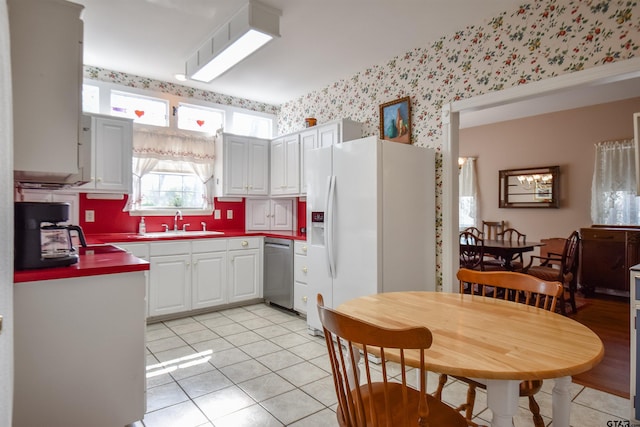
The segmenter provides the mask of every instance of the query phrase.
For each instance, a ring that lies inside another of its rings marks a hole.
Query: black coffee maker
[[[74,225],[58,225],[68,220],[70,207],[68,203],[18,202],[14,203],[14,222],[15,226],[14,243],[14,269],[18,270],[57,267],[72,265],[78,262],[78,254],[72,243],[71,231],[77,231],[81,245],[86,247],[86,242],[81,227]]]

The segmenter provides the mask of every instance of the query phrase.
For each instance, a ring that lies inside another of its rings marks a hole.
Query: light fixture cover
[[[279,37],[279,18],[282,12],[254,0],[250,0],[247,4],[242,7],[230,20],[216,30],[211,38],[206,41],[186,62],[186,75],[191,79],[209,82],[260,48],[274,37]]]

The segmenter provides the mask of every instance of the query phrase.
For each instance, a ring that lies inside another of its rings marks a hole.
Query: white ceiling
[[[282,11],[280,26],[281,36],[231,70],[209,84],[192,81],[180,84],[257,101],[278,105],[352,75],[370,66],[381,64],[413,48],[424,46],[440,37],[474,24],[482,24],[485,20],[505,11],[512,12],[522,0],[261,0],[266,4]],[[244,4],[246,0],[71,0],[84,5],[84,64],[179,84],[173,74],[184,72],[185,60],[227,19]]]

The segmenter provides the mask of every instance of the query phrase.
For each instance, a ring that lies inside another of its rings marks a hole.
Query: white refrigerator
[[[435,265],[435,155],[433,149],[380,140],[374,136],[308,151],[306,174],[307,182],[308,285],[311,303],[307,311],[307,325],[310,334],[320,334],[322,330],[317,311],[316,294],[322,293],[326,306],[334,308],[350,299],[375,293],[410,290],[432,291],[436,288]]]

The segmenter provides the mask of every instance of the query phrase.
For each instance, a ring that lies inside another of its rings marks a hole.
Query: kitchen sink
[[[144,238],[161,238],[165,237],[168,238],[172,238],[184,236],[185,237],[206,236],[221,235],[225,233],[217,231],[179,231],[154,232],[146,233],[139,237]]]

